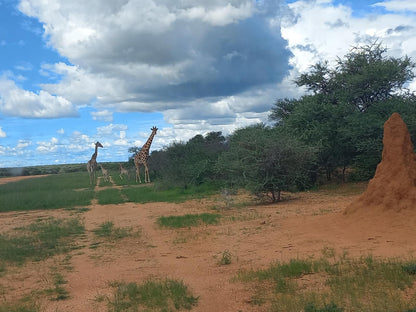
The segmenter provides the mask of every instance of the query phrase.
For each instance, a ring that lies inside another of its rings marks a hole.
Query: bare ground
[[[334,250],[338,254],[348,253],[351,257],[371,255],[384,258],[396,257],[405,258],[413,257],[416,250],[416,213],[412,211],[386,212],[381,215],[368,214],[344,215],[343,211],[358,195],[341,189],[335,192],[308,192],[285,195],[288,200],[272,205],[255,205],[236,208],[224,208],[226,201],[223,197],[191,201],[179,204],[165,203],[105,205],[91,204],[88,211],[81,213],[87,232],[86,238],[79,242],[81,248],[71,252],[71,257],[59,256],[44,262],[34,262],[15,269],[0,278],[0,291],[4,300],[9,301],[29,294],[35,290],[51,288],[51,272],[58,270],[68,282],[64,287],[69,291],[69,299],[58,301],[44,300],[41,304],[44,311],[107,311],[106,296],[111,298],[112,290],[108,283],[116,281],[140,283],[151,277],[182,279],[195,296],[199,296],[198,305],[191,311],[262,311],[265,307],[254,306],[249,302],[253,291],[248,284],[231,281],[240,270],[265,267],[276,261],[286,261],[293,258],[320,257],[324,249]],[[159,216],[212,212],[215,207],[223,216],[219,224],[177,230],[160,228],[155,222]],[[74,213],[66,210],[0,213],[1,232],[29,223],[42,216],[66,217]],[[91,231],[106,221],[112,221],[116,227],[129,227],[141,233],[113,242],[105,242],[95,237]],[[228,251],[232,254],[231,264],[220,266],[219,262],[224,251]],[[102,243],[96,248],[90,248],[98,242]],[[232,200],[245,200],[238,196]]]

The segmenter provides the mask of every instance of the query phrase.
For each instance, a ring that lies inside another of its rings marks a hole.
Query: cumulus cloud
[[[5,132],[3,130],[1,126],[0,129],[0,138],[5,138],[7,136]]]
[[[414,16],[406,14],[382,14],[374,15],[369,12],[364,16],[355,16],[351,7],[343,5],[332,5],[334,1],[309,1],[301,0],[289,4],[290,14],[286,15],[282,22],[282,35],[288,41],[288,45],[293,54],[290,62],[293,67],[292,72],[302,73],[309,70],[310,66],[322,60],[329,60],[333,65],[337,57],[342,57],[349,52],[352,47],[373,42],[377,40],[389,48],[389,53],[395,57],[402,57],[406,54],[416,60],[416,44],[414,39],[415,27]],[[389,10],[399,10],[404,9],[411,10],[414,6],[413,1],[407,0],[405,1],[389,1],[377,3],[373,6],[383,6]]]
[[[36,149],[37,152],[42,153],[49,153],[56,152],[58,149],[59,145],[59,141],[57,138],[53,137],[52,137],[50,141],[41,141],[37,142],[38,147]]]
[[[407,11],[416,12],[416,3],[412,0],[392,0],[390,1],[380,2],[373,4],[373,6],[377,6],[384,7],[386,10],[391,11]]]
[[[44,26],[46,40],[62,55],[68,58],[73,65],[61,64],[44,65],[44,72],[57,73],[63,77],[58,84],[42,84],[43,89],[53,94],[59,94],[73,103],[91,103],[122,111],[162,111],[176,107],[187,109],[189,102],[204,98],[206,103],[216,102],[220,99],[282,81],[290,69],[288,62],[290,53],[286,48],[286,41],[281,37],[279,25],[270,22],[280,15],[279,6],[284,1],[268,0],[254,2],[250,0],[216,1],[175,1],[135,0],[97,2],[85,1],[59,1],[52,5],[40,0],[34,1],[22,0],[18,8],[25,14],[37,18]]]
[[[112,112],[108,110],[101,110],[103,111],[91,112],[91,114],[94,120],[106,121],[109,122],[113,121],[113,112]]]
[[[25,90],[17,86],[14,81],[10,80],[4,75],[0,77],[0,111],[7,115],[30,118],[55,118],[65,116],[76,116],[77,112],[71,102],[60,96],[55,96],[43,90],[41,90],[37,93]]]

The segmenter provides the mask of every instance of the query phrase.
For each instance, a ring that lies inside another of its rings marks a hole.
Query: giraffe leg
[[[146,163],[144,164],[145,168],[145,183],[150,183],[150,180],[148,168],[147,164]]]
[[[91,165],[89,161],[87,164],[87,169],[89,176],[90,184],[92,184],[92,176]]]
[[[140,176],[139,167],[140,166],[136,165],[136,184],[139,179],[140,184],[141,182],[142,184]]]

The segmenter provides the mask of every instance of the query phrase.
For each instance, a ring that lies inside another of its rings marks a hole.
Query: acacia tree
[[[387,56],[387,49],[380,44],[376,42],[365,46],[355,47],[343,58],[338,58],[336,66],[331,68],[328,62],[321,62],[311,67],[310,72],[300,75],[296,81],[297,85],[305,87],[311,93],[298,99],[288,99],[278,100],[273,107],[269,117],[279,126],[296,136],[302,141],[318,148],[319,152],[319,162],[330,180],[333,169],[341,167],[345,170],[346,166],[357,165],[361,166],[364,159],[367,172],[365,178],[372,175],[378,162],[374,154],[378,154],[382,147],[382,125],[394,111],[401,113],[406,120],[415,110],[414,96],[405,87],[406,83],[415,77],[413,70],[416,66],[409,57],[398,58]]]
[[[216,166],[218,175],[231,186],[238,187],[244,187],[257,195],[267,194],[273,202],[281,200],[281,191],[285,191],[306,188],[311,183],[311,169],[314,163],[315,155],[313,150],[293,138],[288,138],[276,130],[262,124],[258,124],[235,131],[229,138],[229,149],[220,156]]]

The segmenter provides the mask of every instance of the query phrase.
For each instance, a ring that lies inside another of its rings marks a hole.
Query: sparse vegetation
[[[53,282],[54,288],[51,288],[45,291],[50,295],[53,296],[51,300],[64,300],[69,298],[69,293],[64,287],[67,283],[62,274],[58,273],[54,273],[53,276]]]
[[[342,311],[402,311],[415,306],[416,298],[412,297],[407,299],[403,294],[405,290],[412,286],[416,277],[405,268],[413,267],[414,262],[404,264],[397,260],[380,260],[369,257],[354,259],[348,258],[344,256],[331,262],[325,258],[317,260],[308,259],[304,260],[299,259],[291,260],[287,263],[274,263],[267,269],[242,272],[238,274],[237,279],[243,281],[254,283],[256,291],[252,299],[253,304],[261,304],[269,303],[272,307],[272,311],[331,311],[335,312]]]
[[[114,240],[121,239],[128,236],[132,234],[132,228],[124,227],[115,227],[113,222],[112,221],[109,221],[102,223],[98,228],[93,230],[93,231],[98,237],[102,237],[107,238]]]
[[[150,279],[139,285],[135,283],[112,283],[111,286],[115,289],[113,297],[109,301],[108,307],[110,312],[133,311],[167,311],[190,310],[192,307],[197,305],[198,298],[192,295],[185,284],[180,281],[169,279],[164,280]]]
[[[67,219],[59,219],[49,218],[45,220],[40,220],[27,226],[16,229],[14,234],[9,234],[5,233],[0,235],[0,261],[4,263],[15,263],[20,264],[28,259],[41,260],[58,253],[66,252],[76,247],[75,242],[75,238],[85,232],[85,229],[79,218]]]
[[[222,252],[221,259],[219,260],[219,264],[222,265],[228,265],[232,263],[232,255],[230,251],[228,250],[224,250],[226,251]]]
[[[181,216],[163,216],[158,218],[157,222],[160,226],[164,227],[175,228],[180,228],[196,226],[200,224],[218,224],[218,219],[222,216],[218,214],[201,213],[203,214],[188,214]]]
[[[19,303],[11,305],[9,304],[0,304],[0,312],[39,312],[40,310],[40,308],[36,305],[31,302],[29,303]]]

